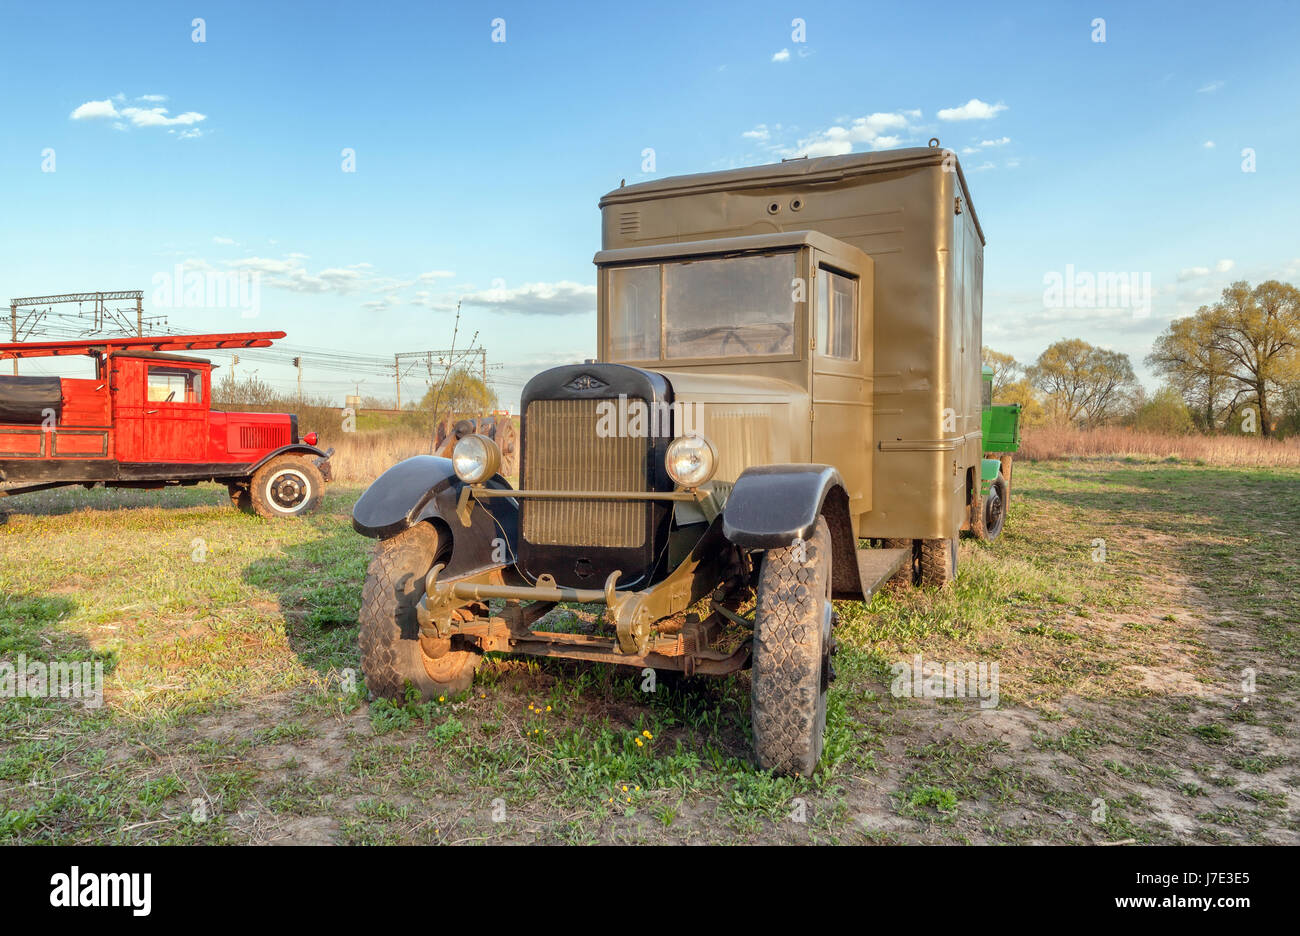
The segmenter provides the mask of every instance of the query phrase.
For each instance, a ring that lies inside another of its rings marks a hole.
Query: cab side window
[[[821,266],[817,271],[816,326],[815,344],[819,354],[828,357],[847,360],[858,360],[858,330],[857,313],[858,279]]]
[[[202,403],[202,376],[200,372],[180,368],[153,366],[148,368],[147,399],[151,402]]]

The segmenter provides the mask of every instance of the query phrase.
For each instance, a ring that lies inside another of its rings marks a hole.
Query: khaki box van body
[[[819,374],[815,356],[804,352],[801,361],[755,362],[742,373],[714,378],[719,362],[647,362],[643,366],[666,372],[680,397],[703,402],[705,434],[717,433],[725,478],[750,465],[786,461],[833,463],[851,486],[851,505],[859,537],[933,539],[956,537],[967,518],[969,498],[981,480],[981,322],[984,237],[960,166],[954,154],[935,147],[788,161],[738,170],[684,176],[621,187],[601,198],[600,360],[609,360],[605,265],[643,257],[690,255],[698,248],[717,253],[733,237],[735,246],[798,243],[817,249],[817,256],[857,254],[868,258],[860,299],[863,374]],[[780,403],[779,386],[801,388]],[[753,381],[754,400],[741,399],[747,381]],[[796,339],[809,348],[806,326]]]

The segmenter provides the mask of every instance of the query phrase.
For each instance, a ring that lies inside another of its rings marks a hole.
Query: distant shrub
[[[1193,431],[1194,423],[1191,414],[1179,394],[1171,388],[1163,388],[1150,399],[1141,405],[1135,414],[1134,427],[1135,431],[1171,435],[1184,435]]]

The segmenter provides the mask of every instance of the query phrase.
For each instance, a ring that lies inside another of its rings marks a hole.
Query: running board
[[[857,559],[862,590],[863,600],[869,600],[874,593],[897,572],[911,562],[913,551],[909,548],[871,548],[857,550]]]

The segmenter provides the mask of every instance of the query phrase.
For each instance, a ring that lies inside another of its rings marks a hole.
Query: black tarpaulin
[[[62,398],[60,377],[0,376],[0,424],[41,424],[52,412],[55,425],[61,418]]]

